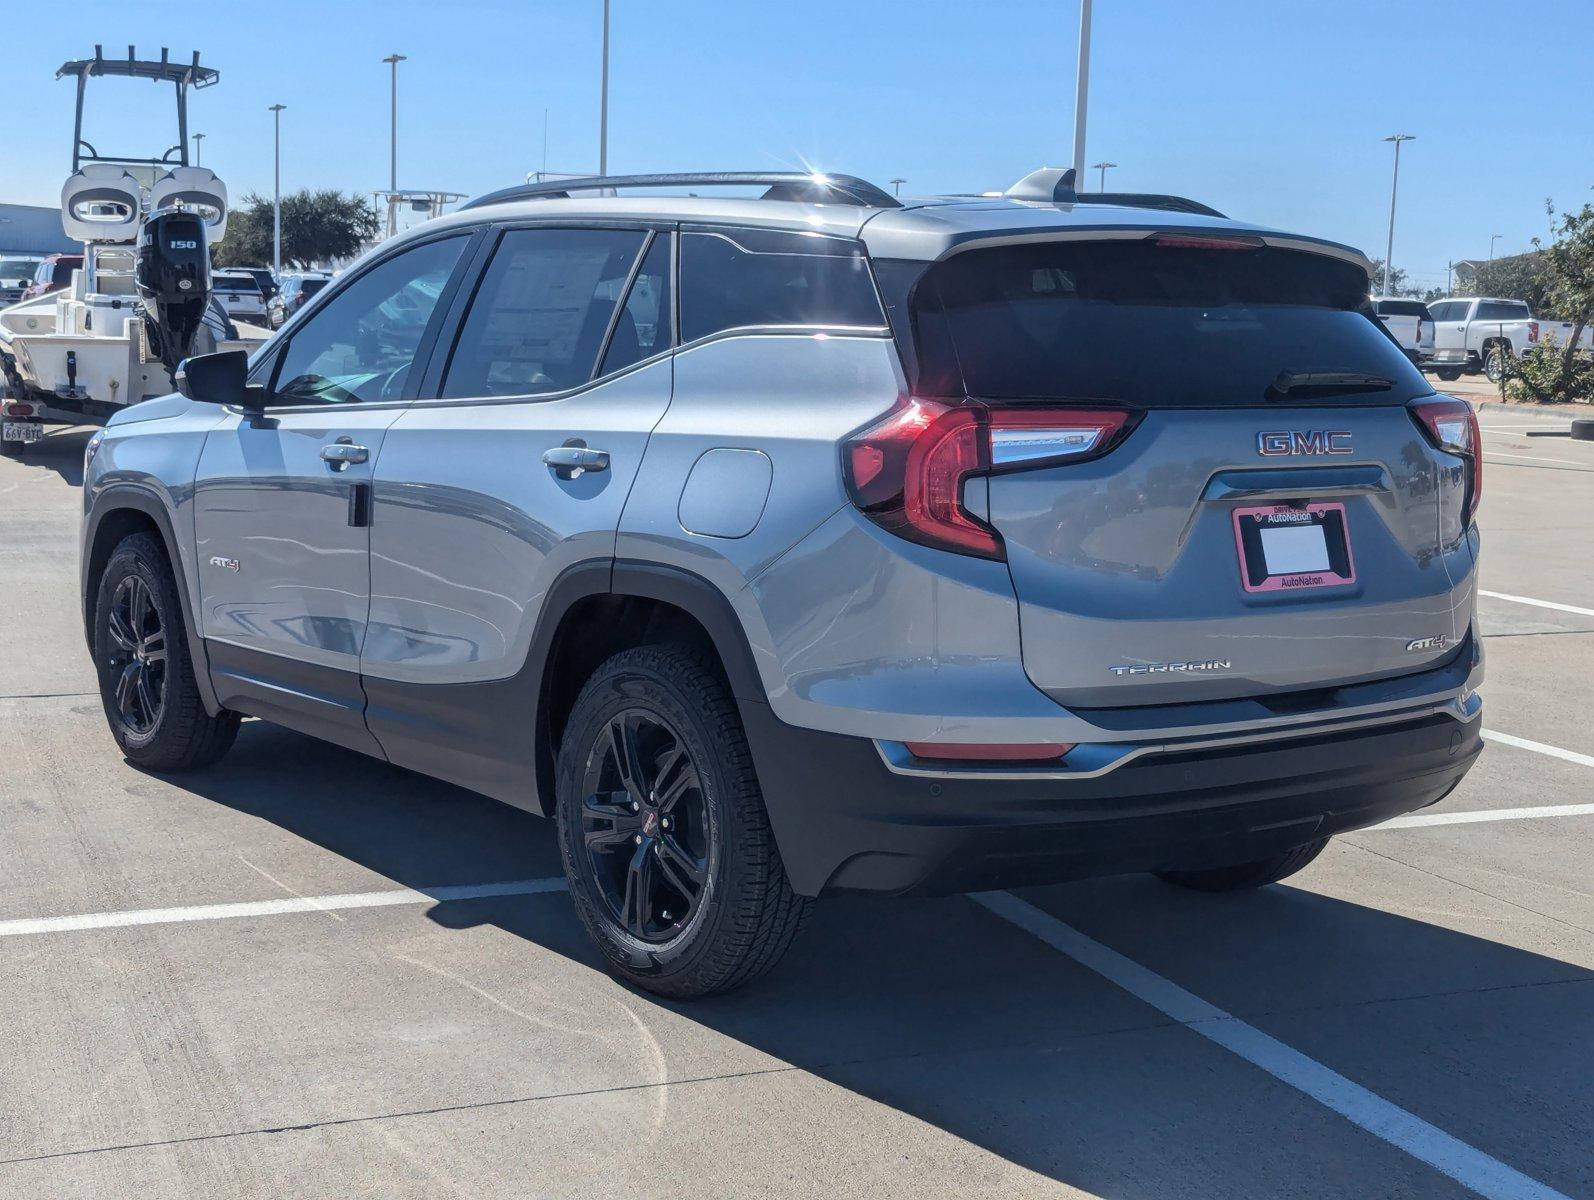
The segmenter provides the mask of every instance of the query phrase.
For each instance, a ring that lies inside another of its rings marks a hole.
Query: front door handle
[[[349,439],[341,439],[334,443],[322,446],[319,456],[334,470],[341,470],[350,464],[366,463],[370,457],[368,447],[352,443]]]
[[[542,456],[542,461],[553,470],[560,479],[571,480],[578,478],[584,473],[608,470],[610,458],[608,451],[588,447],[579,439],[572,439],[563,445],[546,450]]]

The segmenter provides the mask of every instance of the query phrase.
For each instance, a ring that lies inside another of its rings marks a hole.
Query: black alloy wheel
[[[696,914],[709,875],[713,816],[705,800],[698,772],[679,734],[659,715],[640,709],[629,709],[612,716],[588,759],[582,787],[581,835],[591,874],[608,917],[636,940],[661,944],[678,936]]]
[[[138,575],[130,573],[119,582],[111,602],[108,626],[107,664],[111,673],[115,711],[129,733],[139,738],[149,735],[158,724],[164,707],[167,675],[167,633],[147,582]]]

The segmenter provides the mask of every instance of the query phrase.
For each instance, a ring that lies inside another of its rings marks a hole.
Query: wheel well
[[[570,712],[585,683],[602,663],[621,651],[639,646],[667,642],[683,644],[697,651],[722,680],[727,679],[724,663],[711,635],[698,619],[681,607],[655,598],[607,593],[587,596],[575,603],[561,618],[544,671],[539,704],[537,771],[538,791],[545,813],[552,814],[555,794],[554,765]]]
[[[87,563],[84,575],[84,590],[83,601],[85,630],[92,630],[93,611],[102,577],[107,564],[116,547],[126,538],[136,533],[147,532],[154,534],[164,549],[165,543],[156,521],[143,511],[131,507],[106,512],[96,527],[92,544],[87,550]]]

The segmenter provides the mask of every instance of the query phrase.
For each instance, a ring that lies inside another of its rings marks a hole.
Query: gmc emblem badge
[[[1266,431],[1257,433],[1257,446],[1259,454],[1266,456],[1350,455],[1354,452],[1351,442],[1352,436],[1351,431],[1310,430],[1306,431]]]

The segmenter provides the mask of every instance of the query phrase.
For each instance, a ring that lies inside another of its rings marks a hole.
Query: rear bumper
[[[777,841],[794,888],[807,896],[835,890],[940,893],[1029,885],[1107,874],[1224,866],[1262,857],[1435,803],[1455,787],[1481,752],[1481,716],[1475,709],[1467,719],[1441,713],[1351,730],[1145,755],[1107,774],[1084,779],[905,776],[888,769],[872,740],[796,729],[775,719],[764,704],[743,704],[744,715]]]

